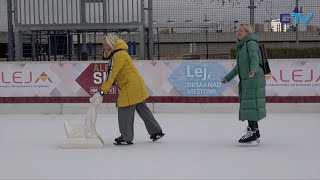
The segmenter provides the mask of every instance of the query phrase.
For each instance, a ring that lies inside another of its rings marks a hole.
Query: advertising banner
[[[283,59],[281,60],[275,60],[271,61],[272,75],[266,76],[267,82],[267,95],[270,96],[320,96],[320,59],[311,59],[293,60],[289,59],[287,60]]]
[[[92,62],[43,62],[39,63],[25,62],[1,63],[0,70],[0,97],[88,97],[95,93],[107,76],[108,66],[107,61],[96,61]],[[135,61],[135,65],[144,78],[151,97],[213,97],[238,96],[238,77],[226,85],[219,82],[235,65],[235,60],[196,60],[176,61],[171,61]],[[267,96],[319,96],[320,92],[320,60],[315,59],[285,60],[270,60],[270,66],[272,71],[272,75],[266,75],[267,85]],[[120,92],[115,83],[108,94],[115,97]]]

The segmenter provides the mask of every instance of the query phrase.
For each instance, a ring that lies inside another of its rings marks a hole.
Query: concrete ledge
[[[61,114],[61,104],[19,104],[12,104],[6,103],[4,104],[0,104],[0,114]]]
[[[86,114],[90,103],[52,103],[30,104],[18,103],[20,104],[0,104],[0,114]],[[191,114],[222,113],[238,113],[239,109],[239,103],[153,103],[149,103],[148,106],[154,113],[158,114],[165,113],[170,114],[174,113],[181,114]],[[320,103],[267,103],[267,112],[270,113],[319,113],[320,107]],[[104,103],[99,107],[98,112],[100,114],[113,114],[117,113],[117,109],[114,103]]]
[[[88,103],[62,103],[64,104],[60,104],[62,108],[60,114],[83,114],[87,113],[88,109],[90,104]],[[104,103],[100,105],[97,111],[100,114],[113,114],[117,113],[116,103]]]

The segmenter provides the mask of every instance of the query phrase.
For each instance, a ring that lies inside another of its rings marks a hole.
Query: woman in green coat
[[[259,144],[260,140],[260,133],[258,127],[258,121],[266,117],[266,97],[265,99],[266,89],[265,91],[266,83],[265,76],[262,67],[259,65],[262,64],[262,60],[261,53],[259,47],[259,40],[253,29],[251,25],[247,24],[241,24],[238,28],[236,34],[238,40],[237,43],[237,55],[236,59],[237,61],[236,66],[220,81],[224,84],[231,81],[237,74],[239,78],[239,93],[240,101],[239,120],[243,121],[248,120],[248,125],[246,134],[239,139],[239,144],[243,146],[255,146]]]

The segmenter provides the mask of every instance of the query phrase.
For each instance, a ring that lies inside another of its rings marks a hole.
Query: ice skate
[[[119,136],[121,137],[115,138],[115,142],[114,145],[131,145],[134,143],[131,141],[124,141],[126,140],[122,137],[124,136]]]
[[[152,134],[150,137],[151,140],[152,138],[152,141],[156,141],[161,138],[166,134],[162,133],[162,131],[160,131],[160,132]]]
[[[256,130],[257,143],[260,143],[260,134],[259,129],[256,129]]]
[[[250,127],[247,127],[246,132],[246,134],[241,137],[238,142],[239,142],[239,146],[245,146],[243,147],[250,146],[257,146],[259,143],[257,138],[257,134],[255,130],[254,132]]]

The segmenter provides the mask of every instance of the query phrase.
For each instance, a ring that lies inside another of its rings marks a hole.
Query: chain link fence
[[[8,25],[7,10],[7,0],[0,0],[0,32],[8,32]]]
[[[7,9],[7,1],[5,0],[0,0],[0,61],[6,61],[7,59],[7,55],[8,33],[8,26]]]
[[[308,0],[251,0],[158,0],[153,2],[153,18],[155,49],[154,51],[155,59],[215,59],[230,58],[230,49],[235,48],[236,37],[234,32],[239,25],[244,23],[249,24],[254,24],[255,29],[263,42],[270,48],[305,47],[320,47],[320,42],[319,27],[320,21],[319,12],[320,4],[319,0],[310,1]],[[298,17],[300,22],[296,26],[295,19],[290,13],[301,13]],[[312,14],[311,20],[309,18],[311,12]]]
[[[231,58],[231,49],[235,48],[236,37],[234,33],[239,25],[243,23],[253,24],[261,40],[269,48],[308,47],[320,47],[320,41],[319,29],[320,23],[320,0],[217,0],[153,0],[152,17],[153,46],[144,45],[146,48],[153,47],[152,51],[146,50],[145,54],[154,59],[166,59],[170,60],[179,59],[224,59]],[[81,41],[80,32],[67,31],[47,32],[29,32],[20,39],[23,41],[23,54],[27,56],[24,60],[41,60],[41,58],[36,58],[32,57],[32,52],[39,56],[52,47],[50,47],[48,42],[52,40],[57,41],[57,53],[59,57],[52,60],[69,60],[72,58],[66,58],[65,53],[73,51],[72,60],[79,60],[79,50]],[[101,58],[102,51],[101,44],[101,38],[104,32],[97,32],[93,31],[87,33],[88,48],[94,52],[91,59],[97,59]],[[7,4],[7,0],[0,0],[0,44],[5,45],[8,43],[7,37],[8,31]],[[147,44],[148,35],[134,31],[132,32],[123,32],[119,35],[124,38],[132,49],[133,54],[136,54],[139,48],[139,37],[144,36]],[[129,5],[139,1],[131,0],[87,0],[84,2],[95,3],[93,8],[100,11],[102,2],[125,6],[123,8],[118,7],[119,12],[129,9]],[[145,26],[148,30],[148,0],[144,0],[145,18]],[[32,3],[34,4],[40,0],[18,0],[19,4]],[[40,15],[54,10],[46,9],[41,9]],[[36,50],[32,50],[31,43],[35,37],[35,46]],[[67,9],[71,8],[74,1],[69,1]],[[126,15],[124,19],[130,19],[129,13],[122,13]],[[49,2],[59,3],[61,0],[52,0]],[[41,5],[46,5],[47,0],[44,0]],[[153,52],[152,56],[146,52]],[[68,15],[73,12],[64,12]],[[18,20],[24,19],[19,16]],[[61,45],[61,55],[59,49]],[[59,7],[64,5],[62,2]],[[54,35],[55,38],[49,38]],[[1,54],[5,48],[2,48]],[[298,20],[298,24],[294,21]],[[61,37],[57,37],[60,33]],[[124,5],[127,1],[127,6]]]

